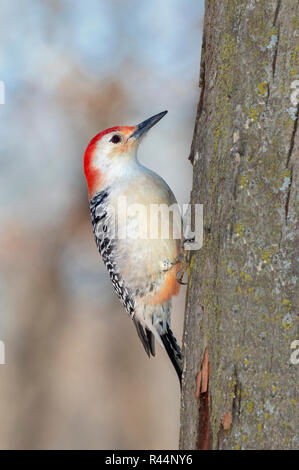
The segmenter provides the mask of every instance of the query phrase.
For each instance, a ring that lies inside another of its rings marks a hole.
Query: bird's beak
[[[165,111],[153,116],[137,125],[134,131],[129,137],[129,139],[134,138],[137,140],[143,135],[161,119],[166,115],[168,111]]]

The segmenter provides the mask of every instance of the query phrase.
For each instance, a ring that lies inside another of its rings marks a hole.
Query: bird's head
[[[99,191],[112,182],[115,181],[130,168],[130,162],[135,161],[138,147],[142,138],[152,126],[156,124],[168,111],[164,111],[144,121],[136,126],[118,126],[106,129],[98,134],[91,140],[86,149],[84,157],[84,170],[88,187],[89,198],[93,197]]]

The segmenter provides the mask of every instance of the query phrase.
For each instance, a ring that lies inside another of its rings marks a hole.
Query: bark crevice
[[[287,157],[286,167],[287,169],[291,160],[292,155],[295,143],[295,139],[297,131],[298,125],[299,107],[299,103],[298,103],[295,117],[294,124],[291,136],[289,149]]]
[[[281,0],[278,0],[277,3],[274,16],[273,26],[275,26],[281,6]]]

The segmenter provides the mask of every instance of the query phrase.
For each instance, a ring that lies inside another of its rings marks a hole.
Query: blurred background
[[[134,125],[166,108],[170,112],[150,133],[140,148],[139,157],[142,163],[160,174],[168,182],[181,204],[189,201],[192,169],[188,159],[199,93],[198,84],[203,16],[203,0],[75,0],[28,0],[21,5],[18,0],[0,0],[0,79],[5,83],[6,103],[0,106],[0,166],[0,340],[4,341],[6,365],[0,365],[0,448],[77,449],[177,449],[179,430],[179,386],[175,372],[163,350],[158,348],[156,359],[148,359],[138,338],[134,327],[114,293],[107,274],[99,257],[92,233],[85,180],[82,167],[84,151],[90,139],[99,131],[114,125]],[[174,302],[173,329],[178,339],[182,337],[185,288]]]

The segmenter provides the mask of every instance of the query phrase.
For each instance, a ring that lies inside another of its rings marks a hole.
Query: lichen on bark
[[[298,137],[297,132],[298,106],[292,97],[295,79],[299,77],[298,54],[298,2],[290,0],[239,0],[226,0],[222,2],[206,1],[201,67],[201,93],[190,157],[193,167],[193,185],[190,202],[204,204],[204,246],[191,254],[190,276],[186,304],[184,341],[185,366],[182,399],[180,447],[184,449],[198,448],[201,425],[200,401],[195,396],[195,379],[202,365],[203,355],[207,347],[210,363],[209,394],[209,447],[216,449],[289,449],[297,447],[295,414],[297,365],[290,361],[292,340],[299,339],[295,321],[298,313],[298,298],[296,294],[296,271],[298,208]]]

